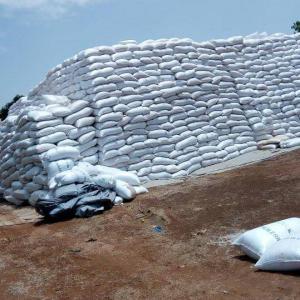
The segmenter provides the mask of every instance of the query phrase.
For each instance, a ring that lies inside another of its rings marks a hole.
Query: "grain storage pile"
[[[101,46],[83,51],[54,68],[48,73],[47,78],[11,108],[9,116],[1,125],[0,174],[1,189],[7,200],[16,203],[29,200],[33,206],[43,194],[53,193],[57,197],[70,193],[79,183],[86,182],[88,176],[96,177],[100,174],[110,175],[114,171],[104,166],[135,172],[141,181],[183,177],[202,167],[218,163],[257,149],[257,145],[275,137],[279,139],[284,136],[281,145],[287,147],[300,144],[300,35],[266,34],[246,36],[198,43],[188,39],[172,39],[150,40],[139,44],[132,40],[125,41],[113,46]],[[123,177],[130,177],[133,181],[127,180],[127,190],[141,185],[133,173],[121,172]],[[107,184],[110,179],[99,178]]]

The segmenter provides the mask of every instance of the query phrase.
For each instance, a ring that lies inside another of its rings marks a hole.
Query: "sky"
[[[129,39],[134,39],[140,42],[147,39],[152,39],[178,37],[188,37],[197,41],[201,41],[238,35],[245,35],[255,32],[264,32],[273,33],[277,32],[292,33],[291,26],[295,20],[300,19],[300,0],[294,0],[0,0],[0,106],[11,100],[16,94],[26,94],[37,84],[44,79],[48,70],[80,51],[90,47],[102,45],[112,45],[122,40]]]

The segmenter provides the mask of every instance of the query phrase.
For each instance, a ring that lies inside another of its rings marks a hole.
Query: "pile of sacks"
[[[133,173],[128,172],[104,166],[98,165],[98,150],[94,124],[94,118],[83,112],[92,111],[87,105],[86,101],[71,102],[66,96],[43,96],[36,100],[29,100],[25,97],[12,106],[8,117],[0,125],[0,168],[1,178],[0,191],[6,200],[17,205],[28,203],[38,208],[39,212],[46,216],[58,217],[74,215],[82,217],[91,215],[104,209],[108,201],[110,206],[132,199],[139,193],[148,192],[141,185],[139,178]],[[95,191],[92,198],[88,198],[87,194]]]
[[[291,218],[284,220],[265,225],[248,231],[239,236],[233,243],[234,245],[238,247],[247,255],[256,261],[255,267],[262,270],[275,271],[291,271],[300,269],[300,218]]]
[[[276,35],[255,35],[198,43],[188,39],[163,39],[155,41],[150,40],[139,44],[131,40],[122,42],[113,46],[101,46],[83,51],[59,65],[48,73],[47,78],[30,93],[30,97],[38,99],[43,94],[65,95],[73,102],[85,100],[88,104],[81,113],[86,119],[87,124],[92,124],[94,116],[95,138],[90,144],[98,148],[99,164],[116,167],[131,171],[136,171],[142,181],[159,179],[176,178],[187,175],[200,168],[230,159],[247,152],[257,149],[257,143],[282,135],[294,141],[283,146],[300,145],[300,88],[300,35]],[[276,148],[273,145],[264,148]],[[87,151],[92,154],[95,149]]]
[[[49,198],[72,197],[68,193],[76,190],[72,184],[96,184],[95,175],[111,175],[104,166],[116,168],[131,178],[135,176],[135,181],[123,180],[122,187],[132,191],[148,180],[175,178],[185,176],[203,167],[225,161],[244,153],[256,150],[260,144],[274,138],[279,139],[282,147],[300,146],[300,47],[300,35],[287,35],[277,34],[268,36],[263,34],[198,43],[188,39],[163,39],[155,41],[150,40],[139,44],[131,40],[112,46],[102,46],[86,50],[65,61],[49,72],[46,79],[30,92],[29,96],[19,100],[10,110],[9,117],[0,124],[0,189],[8,201],[18,204],[28,201],[34,206],[42,197],[46,202]],[[111,189],[117,191],[120,183],[116,181]],[[122,199],[126,199],[126,195],[116,192]],[[271,148],[275,146],[269,143],[263,147]]]

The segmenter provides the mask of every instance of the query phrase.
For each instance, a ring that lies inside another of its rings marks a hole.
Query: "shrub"
[[[8,114],[10,107],[21,98],[24,96],[22,95],[17,94],[14,98],[0,109],[0,120],[5,120]]]

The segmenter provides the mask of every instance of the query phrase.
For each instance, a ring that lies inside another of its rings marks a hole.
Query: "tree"
[[[294,22],[291,28],[292,29],[294,30],[294,33],[299,33],[300,31],[300,21],[295,21],[297,22]]]
[[[21,98],[25,96],[17,94],[14,98],[0,109],[0,120],[5,120],[8,115],[9,110],[11,106]]]

